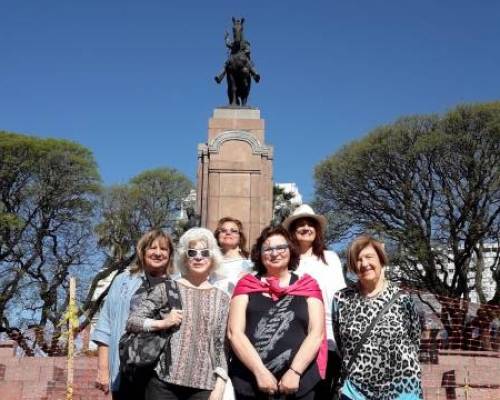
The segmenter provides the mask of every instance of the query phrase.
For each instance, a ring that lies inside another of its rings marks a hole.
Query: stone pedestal
[[[197,208],[201,218],[201,225],[214,231],[219,219],[226,216],[234,217],[242,221],[245,229],[249,247],[253,244],[263,228],[270,223],[272,216],[272,170],[273,148],[265,144],[264,131],[264,120],[260,118],[260,110],[249,108],[228,108],[216,108],[209,122],[208,143],[198,145],[197,200]]]

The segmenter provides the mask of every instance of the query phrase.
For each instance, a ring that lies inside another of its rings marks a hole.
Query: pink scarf
[[[268,281],[263,281],[248,273],[238,281],[233,293],[233,297],[240,295],[252,293],[265,293],[269,294],[272,300],[276,301],[287,295],[310,297],[316,298],[323,302],[321,290],[316,280],[306,273],[294,283],[286,287],[279,287],[279,278],[273,277],[265,279]],[[319,369],[320,376],[324,379],[326,374],[327,352],[326,333],[320,347],[316,361]]]

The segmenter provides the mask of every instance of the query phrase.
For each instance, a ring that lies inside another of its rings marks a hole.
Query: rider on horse
[[[249,72],[256,82],[259,82],[260,76],[256,70],[251,58],[251,53],[250,44],[243,36],[243,28],[244,18],[238,19],[233,18],[233,40],[229,40],[229,34],[225,32],[225,42],[226,46],[229,50],[229,56],[225,63],[221,72],[214,78],[217,83],[221,83],[225,76],[232,57],[243,56],[248,60],[248,64]]]

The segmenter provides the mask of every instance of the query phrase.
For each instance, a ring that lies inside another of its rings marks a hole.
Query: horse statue
[[[260,80],[260,76],[257,72],[251,59],[250,43],[244,39],[243,28],[244,18],[237,19],[232,17],[233,27],[233,39],[229,41],[229,34],[225,32],[225,43],[229,50],[229,55],[228,59],[225,63],[223,70],[215,77],[216,83],[221,83],[226,75],[228,87],[227,92],[230,106],[245,106],[250,92],[252,76],[257,84]]]

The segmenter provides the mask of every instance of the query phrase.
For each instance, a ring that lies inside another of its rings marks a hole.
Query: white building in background
[[[188,216],[186,211],[189,207],[193,207],[196,208],[196,201],[197,197],[196,193],[196,189],[191,189],[191,190],[187,197],[182,201],[181,210],[178,217],[178,220],[187,220]]]
[[[303,201],[302,197],[299,191],[297,184],[292,182],[293,183],[275,183],[275,186],[279,187],[284,190],[284,192],[288,193],[292,193],[294,196],[291,200],[292,205],[295,207],[302,205]]]
[[[496,284],[493,275],[492,269],[498,268],[500,247],[498,243],[489,242],[485,244],[484,243],[482,255],[482,277],[481,282],[483,291],[487,301],[493,298],[496,288]],[[474,253],[470,264],[470,268],[468,274],[469,287],[473,286],[476,276],[477,267],[480,267],[476,253]],[[475,287],[470,293],[470,299],[472,302],[479,303],[479,297]],[[452,260],[448,264],[449,271],[453,273],[455,269]],[[451,277],[447,278],[451,281]]]
[[[483,246],[482,259],[482,278],[481,276],[482,289],[487,301],[493,298],[496,288],[496,284],[493,275],[492,269],[498,268],[499,258],[499,253],[500,249],[498,243],[489,242]],[[451,284],[455,270],[452,253],[448,251],[448,254],[443,254],[443,262],[448,274],[447,283]],[[480,267],[477,255],[473,253],[468,274],[469,287],[473,287],[476,279],[476,275],[477,267]],[[395,265],[390,265],[387,270],[388,277],[392,280],[398,281],[402,273],[399,266]],[[475,287],[469,293],[471,302],[475,303],[479,303],[479,296]],[[438,275],[442,280],[445,276],[445,271],[439,271]],[[423,270],[423,268],[420,264],[416,264],[418,269]]]

